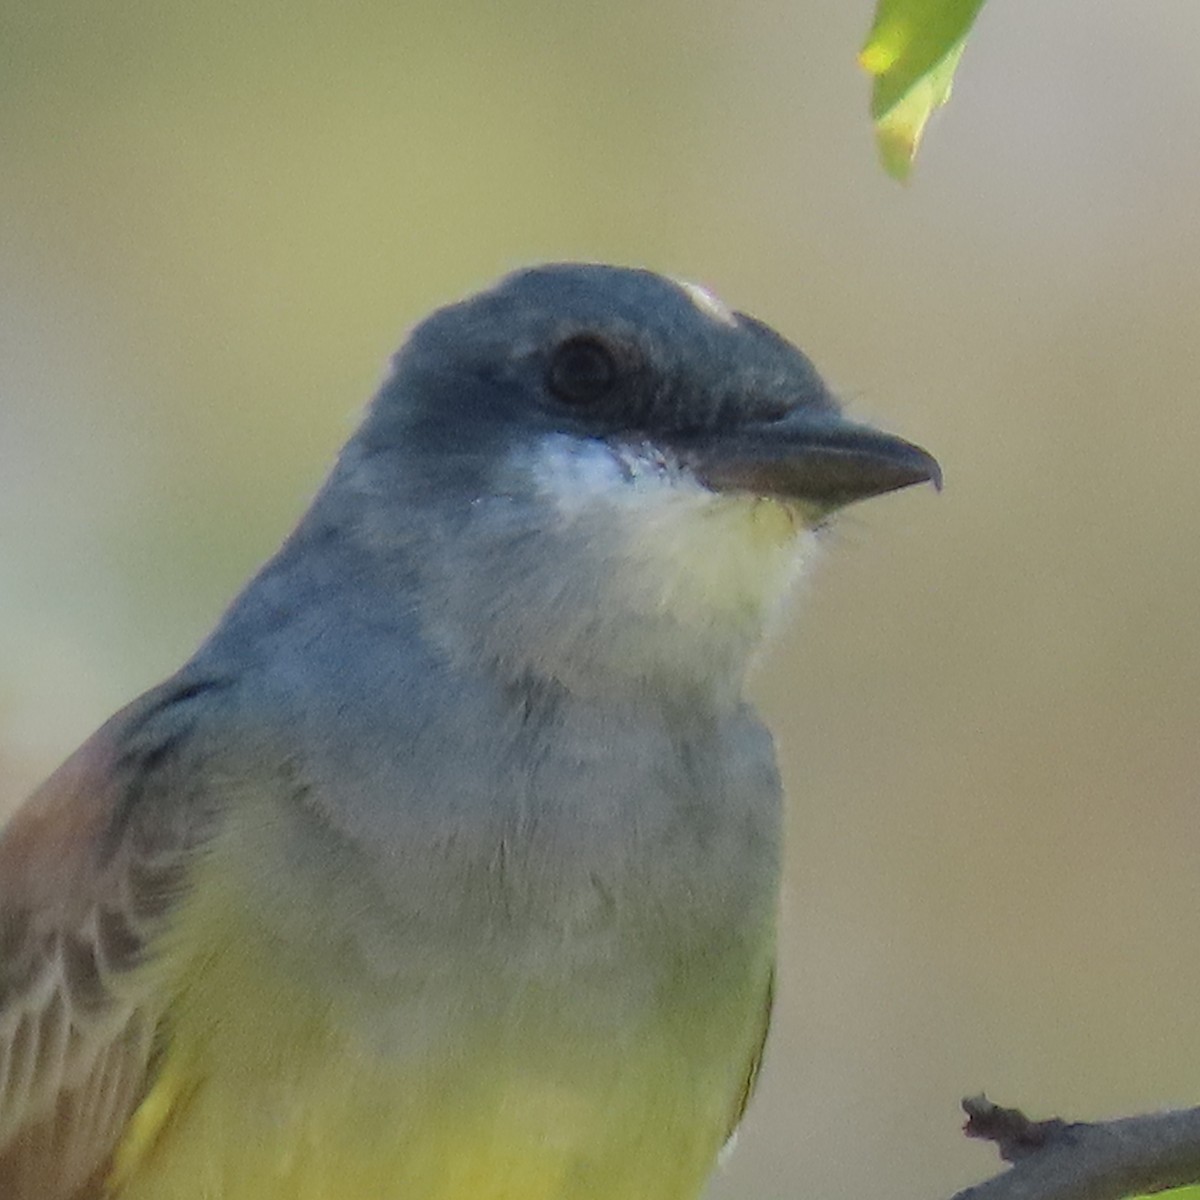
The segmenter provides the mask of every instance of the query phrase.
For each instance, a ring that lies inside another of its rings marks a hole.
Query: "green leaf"
[[[889,175],[902,180],[908,176],[926,124],[932,111],[949,99],[953,78],[968,34],[984,0],[879,0],[871,33],[859,56],[860,65],[874,77],[871,112],[881,159]]]

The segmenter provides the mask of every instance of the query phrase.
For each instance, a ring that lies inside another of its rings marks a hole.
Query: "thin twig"
[[[968,1119],[963,1130],[970,1136],[995,1141],[1002,1158],[1014,1165],[993,1178],[958,1193],[952,1200],[1115,1200],[1200,1182],[1200,1108],[1161,1112],[1096,1123],[1068,1123],[1057,1118],[1033,1123],[1017,1109],[1003,1109],[980,1096],[963,1100]]]

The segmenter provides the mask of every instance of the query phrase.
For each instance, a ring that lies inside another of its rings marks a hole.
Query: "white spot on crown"
[[[736,316],[723,302],[702,286],[686,281],[678,281],[680,287],[693,303],[695,307],[711,319],[729,326],[737,325]]]

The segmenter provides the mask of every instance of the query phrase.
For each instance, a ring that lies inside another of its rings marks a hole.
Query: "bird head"
[[[343,462],[343,477],[368,503],[359,508],[367,543],[403,553],[421,583],[423,620],[452,653],[519,673],[543,674],[577,688],[677,677],[737,681],[782,595],[814,548],[814,532],[845,505],[923,481],[941,485],[938,463],[919,446],[847,419],[806,355],[764,324],[725,306],[703,289],[643,270],[561,263],[517,272],[483,293],[437,311],[412,332]]]

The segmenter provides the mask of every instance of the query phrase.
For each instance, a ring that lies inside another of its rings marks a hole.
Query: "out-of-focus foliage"
[[[874,25],[859,56],[860,65],[874,77],[871,109],[879,151],[885,170],[902,181],[908,176],[923,133],[932,111],[949,100],[954,74],[962,54],[966,38],[984,0],[879,0]]]

